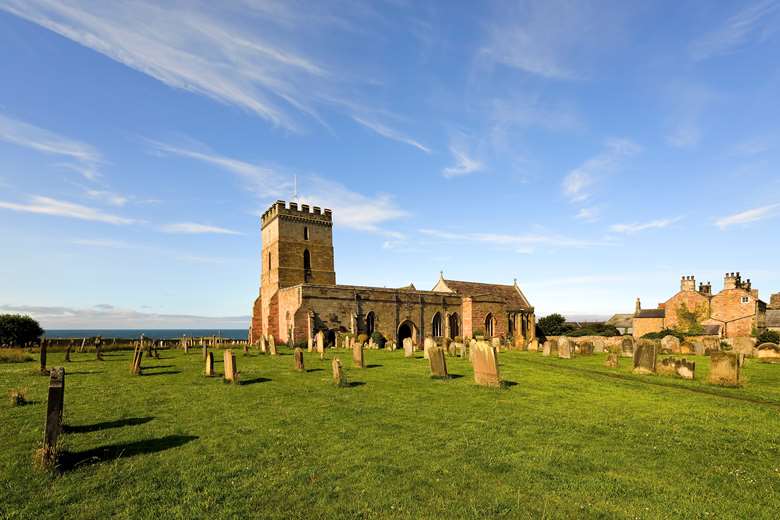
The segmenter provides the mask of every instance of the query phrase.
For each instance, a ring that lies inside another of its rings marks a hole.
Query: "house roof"
[[[614,314],[610,319],[606,321],[606,325],[610,325],[619,328],[633,328],[633,322],[634,314]]]
[[[432,290],[438,292],[453,292],[465,297],[480,298],[493,298],[505,301],[509,306],[518,308],[529,311],[532,307],[520,289],[516,284],[512,285],[491,284],[483,283],[451,280],[445,279],[442,277]]]
[[[771,310],[767,310],[766,315],[766,326],[773,328],[780,328],[780,309],[773,309]]]
[[[702,326],[702,335],[720,335],[721,331],[721,324],[707,324]]]
[[[665,318],[665,309],[642,309],[637,313],[633,316],[640,318]]]

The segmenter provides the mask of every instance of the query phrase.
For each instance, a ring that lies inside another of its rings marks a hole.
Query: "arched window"
[[[304,278],[305,282],[309,282],[312,278],[311,265],[311,258],[308,249],[305,249],[303,255]]]
[[[309,231],[307,226],[304,226],[303,234],[304,236],[304,240],[309,240]]]
[[[432,335],[435,337],[442,337],[442,320],[441,315],[438,311],[434,316],[432,322]]]
[[[376,320],[374,312],[373,311],[368,313],[366,317],[366,324],[367,336],[371,336],[375,330],[375,320]]]
[[[515,320],[514,315],[510,314],[508,317],[508,325],[507,323],[508,329],[508,333],[509,337],[514,335],[515,324]]]
[[[453,314],[449,316],[449,326],[450,338],[454,338],[460,336],[459,325],[459,317],[457,313],[453,313]]]
[[[485,317],[485,333],[487,338],[491,338],[494,333],[494,318],[491,312]]]

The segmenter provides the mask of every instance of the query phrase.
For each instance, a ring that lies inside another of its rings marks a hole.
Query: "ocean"
[[[229,339],[246,340],[248,335],[247,329],[66,329],[64,330],[46,330],[45,336],[52,339],[61,338],[76,338],[100,336],[104,338],[137,339],[142,334],[149,339],[174,339],[186,336],[190,337],[217,336]]]

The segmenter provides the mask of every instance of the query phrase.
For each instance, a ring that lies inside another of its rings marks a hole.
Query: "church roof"
[[[453,292],[465,297],[480,298],[493,298],[505,301],[508,305],[526,310],[531,310],[531,305],[517,285],[488,284],[484,283],[451,280],[441,278],[439,282],[433,290],[440,292]]]
[[[771,310],[767,310],[766,315],[766,326],[773,328],[780,328],[780,309],[773,309]]]
[[[606,325],[611,325],[617,328],[633,328],[633,322],[634,314],[616,314],[606,321]]]
[[[665,318],[665,309],[642,309],[634,316],[640,318]]]

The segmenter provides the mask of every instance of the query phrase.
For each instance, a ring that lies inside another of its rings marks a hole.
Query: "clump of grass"
[[[54,446],[42,446],[33,452],[33,466],[40,471],[49,473],[53,473],[56,469],[61,456],[64,453],[62,439],[59,439]]]
[[[33,361],[34,359],[30,354],[21,349],[10,349],[2,348],[0,351],[0,363],[17,363]]]
[[[27,399],[27,388],[13,388],[9,390],[9,397],[11,406],[22,406],[29,403]]]

